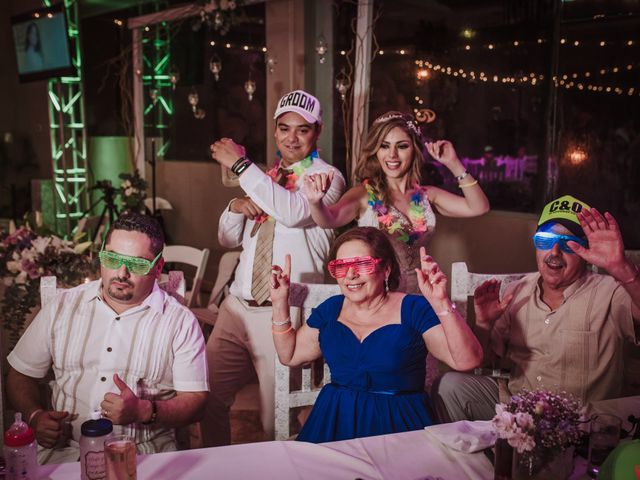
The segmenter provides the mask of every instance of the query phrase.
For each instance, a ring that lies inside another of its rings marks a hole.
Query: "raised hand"
[[[305,176],[302,188],[303,193],[311,203],[315,204],[320,202],[328,190],[333,180],[334,172],[324,173],[320,172],[320,173],[311,174]]]
[[[622,267],[627,263],[624,254],[624,246],[621,233],[617,223],[611,214],[607,212],[603,215],[594,208],[589,209],[584,209],[576,215],[587,237],[588,243],[588,248],[583,247],[575,242],[570,241],[566,243],[575,253],[588,262],[598,267],[606,269],[610,273],[615,276],[612,271]]]
[[[240,158],[244,156],[246,151],[244,147],[235,143],[234,141],[228,138],[223,138],[210,145],[210,149],[213,159],[225,167],[229,168]]]
[[[69,417],[69,413],[65,411],[42,411],[35,416],[31,423],[31,425],[35,433],[38,444],[46,448],[53,448],[58,442],[63,435],[65,420]]]
[[[291,265],[291,255],[287,254],[285,257],[285,262],[284,269],[277,265],[272,265],[272,272],[270,282],[270,295],[272,303],[274,307],[286,305],[288,308],[288,300],[290,283]]]
[[[140,421],[140,409],[142,408],[141,401],[123,380],[115,373],[113,379],[115,384],[119,391],[119,394],[113,393],[106,393],[103,400],[100,405],[104,416],[111,420],[113,424],[120,425],[126,425]]]
[[[263,214],[263,210],[258,206],[248,197],[244,197],[240,198],[237,198],[232,201],[229,208],[231,212],[236,213],[240,213],[244,215],[247,219],[253,220]]]
[[[486,281],[476,288],[474,295],[474,306],[476,318],[476,325],[484,327],[491,328],[494,322],[503,314],[513,297],[513,293],[507,294],[500,302],[499,294],[501,285],[501,281],[495,279],[491,279]]]
[[[451,142],[447,140],[439,140],[434,142],[428,142],[425,144],[429,153],[435,160],[444,165],[451,170],[454,167],[461,163]]]
[[[424,247],[420,247],[420,261],[421,265],[420,269],[416,269],[418,285],[424,297],[436,308],[436,306],[449,301],[447,290],[447,278],[438,265],[431,256],[427,255]]]

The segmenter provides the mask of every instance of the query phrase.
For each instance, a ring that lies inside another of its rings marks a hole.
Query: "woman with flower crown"
[[[419,250],[421,246],[426,246],[434,232],[436,220],[433,207],[443,215],[453,217],[472,217],[481,215],[489,211],[489,203],[477,180],[473,179],[459,159],[452,144],[445,139],[426,143],[427,150],[432,157],[448,168],[457,180],[463,195],[456,195],[434,186],[421,184],[420,173],[423,163],[421,132],[412,116],[398,112],[391,111],[376,119],[369,131],[356,167],[356,184],[336,203],[328,207],[321,201],[331,182],[331,177],[324,174],[308,175],[305,179],[303,189],[309,201],[313,219],[321,228],[337,228],[357,219],[359,226],[375,226],[385,231],[391,239],[401,268],[402,280],[399,290],[411,293],[419,292],[415,269],[419,267]]]

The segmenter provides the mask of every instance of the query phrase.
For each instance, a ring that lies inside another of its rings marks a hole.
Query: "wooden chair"
[[[235,270],[238,264],[241,252],[239,251],[230,251],[224,253],[221,257],[219,263],[217,276],[206,307],[201,307],[191,308],[192,312],[194,313],[205,333],[205,337],[208,337],[207,333],[213,328],[217,319],[219,307],[223,300],[229,293],[229,288],[234,276]]]
[[[191,290],[186,295],[186,306],[190,308],[199,305],[199,295],[202,282],[206,268],[209,255],[209,248],[199,249],[189,246],[174,245],[165,247],[163,253],[163,257],[167,263],[177,263],[190,265],[196,268]]]
[[[313,405],[322,387],[331,380],[329,368],[322,359],[315,361],[321,363],[320,368],[314,368],[313,364],[307,365],[302,368],[300,389],[292,390],[290,386],[291,375],[290,368],[281,364],[276,355],[275,362],[275,440],[285,440],[291,437],[290,426],[290,411],[294,408]],[[289,298],[290,306],[301,308],[302,321],[306,321],[311,314],[311,310],[330,297],[341,293],[337,284],[303,284],[291,283]]]

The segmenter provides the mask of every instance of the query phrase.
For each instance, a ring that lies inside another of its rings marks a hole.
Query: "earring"
[[[388,292],[389,290],[389,283],[388,278],[389,277],[385,278],[385,291]]]

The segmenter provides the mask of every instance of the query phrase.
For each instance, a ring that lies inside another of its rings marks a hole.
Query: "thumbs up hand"
[[[117,425],[126,425],[146,420],[144,413],[145,409],[145,401],[138,398],[134,392],[129,387],[117,374],[114,374],[113,380],[120,393],[106,393],[103,400],[100,404],[103,416],[107,418]]]

